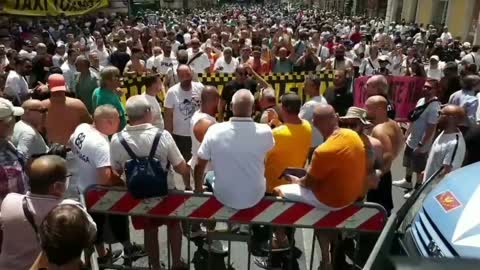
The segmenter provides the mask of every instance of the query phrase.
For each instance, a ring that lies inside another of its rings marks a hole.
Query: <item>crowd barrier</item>
[[[186,191],[172,191],[168,196],[143,200],[137,200],[128,193],[125,188],[117,187],[109,187],[94,185],[87,189],[83,198],[87,210],[92,213],[97,213],[157,218],[182,221],[190,224],[196,221],[211,221],[227,223],[229,227],[233,224],[264,225],[296,228],[313,229],[317,231],[334,232],[348,232],[356,234],[363,233],[380,233],[386,223],[387,217],[385,209],[381,205],[370,203],[358,203],[337,211],[329,211],[315,208],[309,205],[273,197],[266,197],[252,208],[240,210],[231,209],[221,204],[211,193],[197,194]],[[315,237],[312,241],[312,250],[310,256],[310,270],[313,266]],[[188,262],[190,266],[190,241],[187,241],[188,251]],[[248,269],[250,269],[251,254],[249,248],[248,263]],[[235,238],[226,237],[217,239],[230,240]],[[227,261],[230,263],[230,253]],[[356,245],[357,252],[360,245]],[[245,242],[249,242],[248,238]]]
[[[277,101],[279,101],[282,94],[289,92],[294,92],[301,96],[303,102],[307,98],[303,91],[305,77],[309,72],[293,72],[295,73],[275,74],[270,74],[262,77],[276,90]],[[145,91],[145,85],[144,81],[147,75],[138,76],[123,77],[123,88],[125,94],[122,101],[125,102],[131,96],[140,94]],[[234,74],[225,74],[210,73],[206,74],[198,74],[198,80],[205,85],[211,85],[217,87],[220,93],[221,93],[225,85],[230,81],[234,80],[235,76]],[[322,80],[321,90],[323,94],[329,86],[333,85],[333,72],[329,71],[325,72],[311,72],[313,74],[317,74]],[[160,100],[164,98],[159,95]]]

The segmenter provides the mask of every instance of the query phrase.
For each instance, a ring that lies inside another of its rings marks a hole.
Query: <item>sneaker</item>
[[[405,194],[404,195],[404,199],[408,199],[412,196],[415,191],[413,188],[412,190],[408,192]]]
[[[107,249],[107,253],[105,256],[96,258],[99,265],[112,264],[117,261],[121,257],[123,252],[120,250],[114,250],[113,252],[109,249]]]
[[[406,179],[400,179],[402,180],[394,181],[393,180],[392,185],[395,186],[406,189],[411,189],[413,188],[413,184],[410,182],[406,181]]]
[[[209,243],[204,243],[203,248],[204,249],[208,251],[210,251],[217,254],[227,254],[229,250],[228,251],[228,247],[222,242],[224,241],[214,240],[210,243],[210,245],[207,244]]]
[[[131,246],[127,248],[125,246],[124,251],[124,258],[128,260],[134,260],[147,256],[147,254],[145,251],[144,247],[133,242]]]

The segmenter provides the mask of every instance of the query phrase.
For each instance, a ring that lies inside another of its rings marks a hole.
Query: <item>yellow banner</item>
[[[84,15],[100,8],[107,7],[109,6],[109,0],[5,0],[2,12],[7,14],[29,16],[55,16],[62,15],[69,16]]]
[[[296,92],[304,102],[307,98],[303,91],[305,76],[310,72],[300,72],[298,73],[276,74],[267,75],[263,77],[276,91],[277,101],[279,101],[281,96],[285,93],[292,92]],[[123,81],[123,87],[125,94],[122,98],[123,103],[131,96],[143,93],[145,90],[144,80],[145,76],[135,76],[131,77],[125,77]],[[205,85],[211,85],[216,86],[220,93],[221,93],[225,85],[234,79],[234,74],[212,74],[199,74],[199,81]],[[313,73],[320,77],[322,83],[320,89],[322,94],[324,94],[328,87],[333,85],[333,80],[334,76],[332,71],[327,71],[325,72],[317,72]],[[163,97],[159,96],[162,101]]]

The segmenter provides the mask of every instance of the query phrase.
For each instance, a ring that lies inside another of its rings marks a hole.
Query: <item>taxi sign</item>
[[[451,191],[445,191],[435,196],[435,197],[437,201],[447,214],[448,213],[459,208],[463,205],[462,204],[455,196]]]

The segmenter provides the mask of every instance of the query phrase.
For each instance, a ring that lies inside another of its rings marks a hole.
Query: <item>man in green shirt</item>
[[[120,131],[126,126],[127,122],[126,114],[125,109],[121,101],[120,97],[117,93],[117,89],[121,86],[120,77],[120,73],[119,69],[113,66],[109,66],[100,71],[100,87],[94,90],[92,97],[93,111],[96,107],[107,104],[114,106],[117,110],[120,116]]]
[[[75,84],[75,91],[76,97],[80,99],[84,103],[88,110],[91,115],[93,115],[94,110],[92,102],[92,96],[94,91],[99,85],[99,80],[98,75],[90,70],[90,63],[88,59],[83,54],[77,57],[75,64],[78,72],[80,73],[76,75]]]

